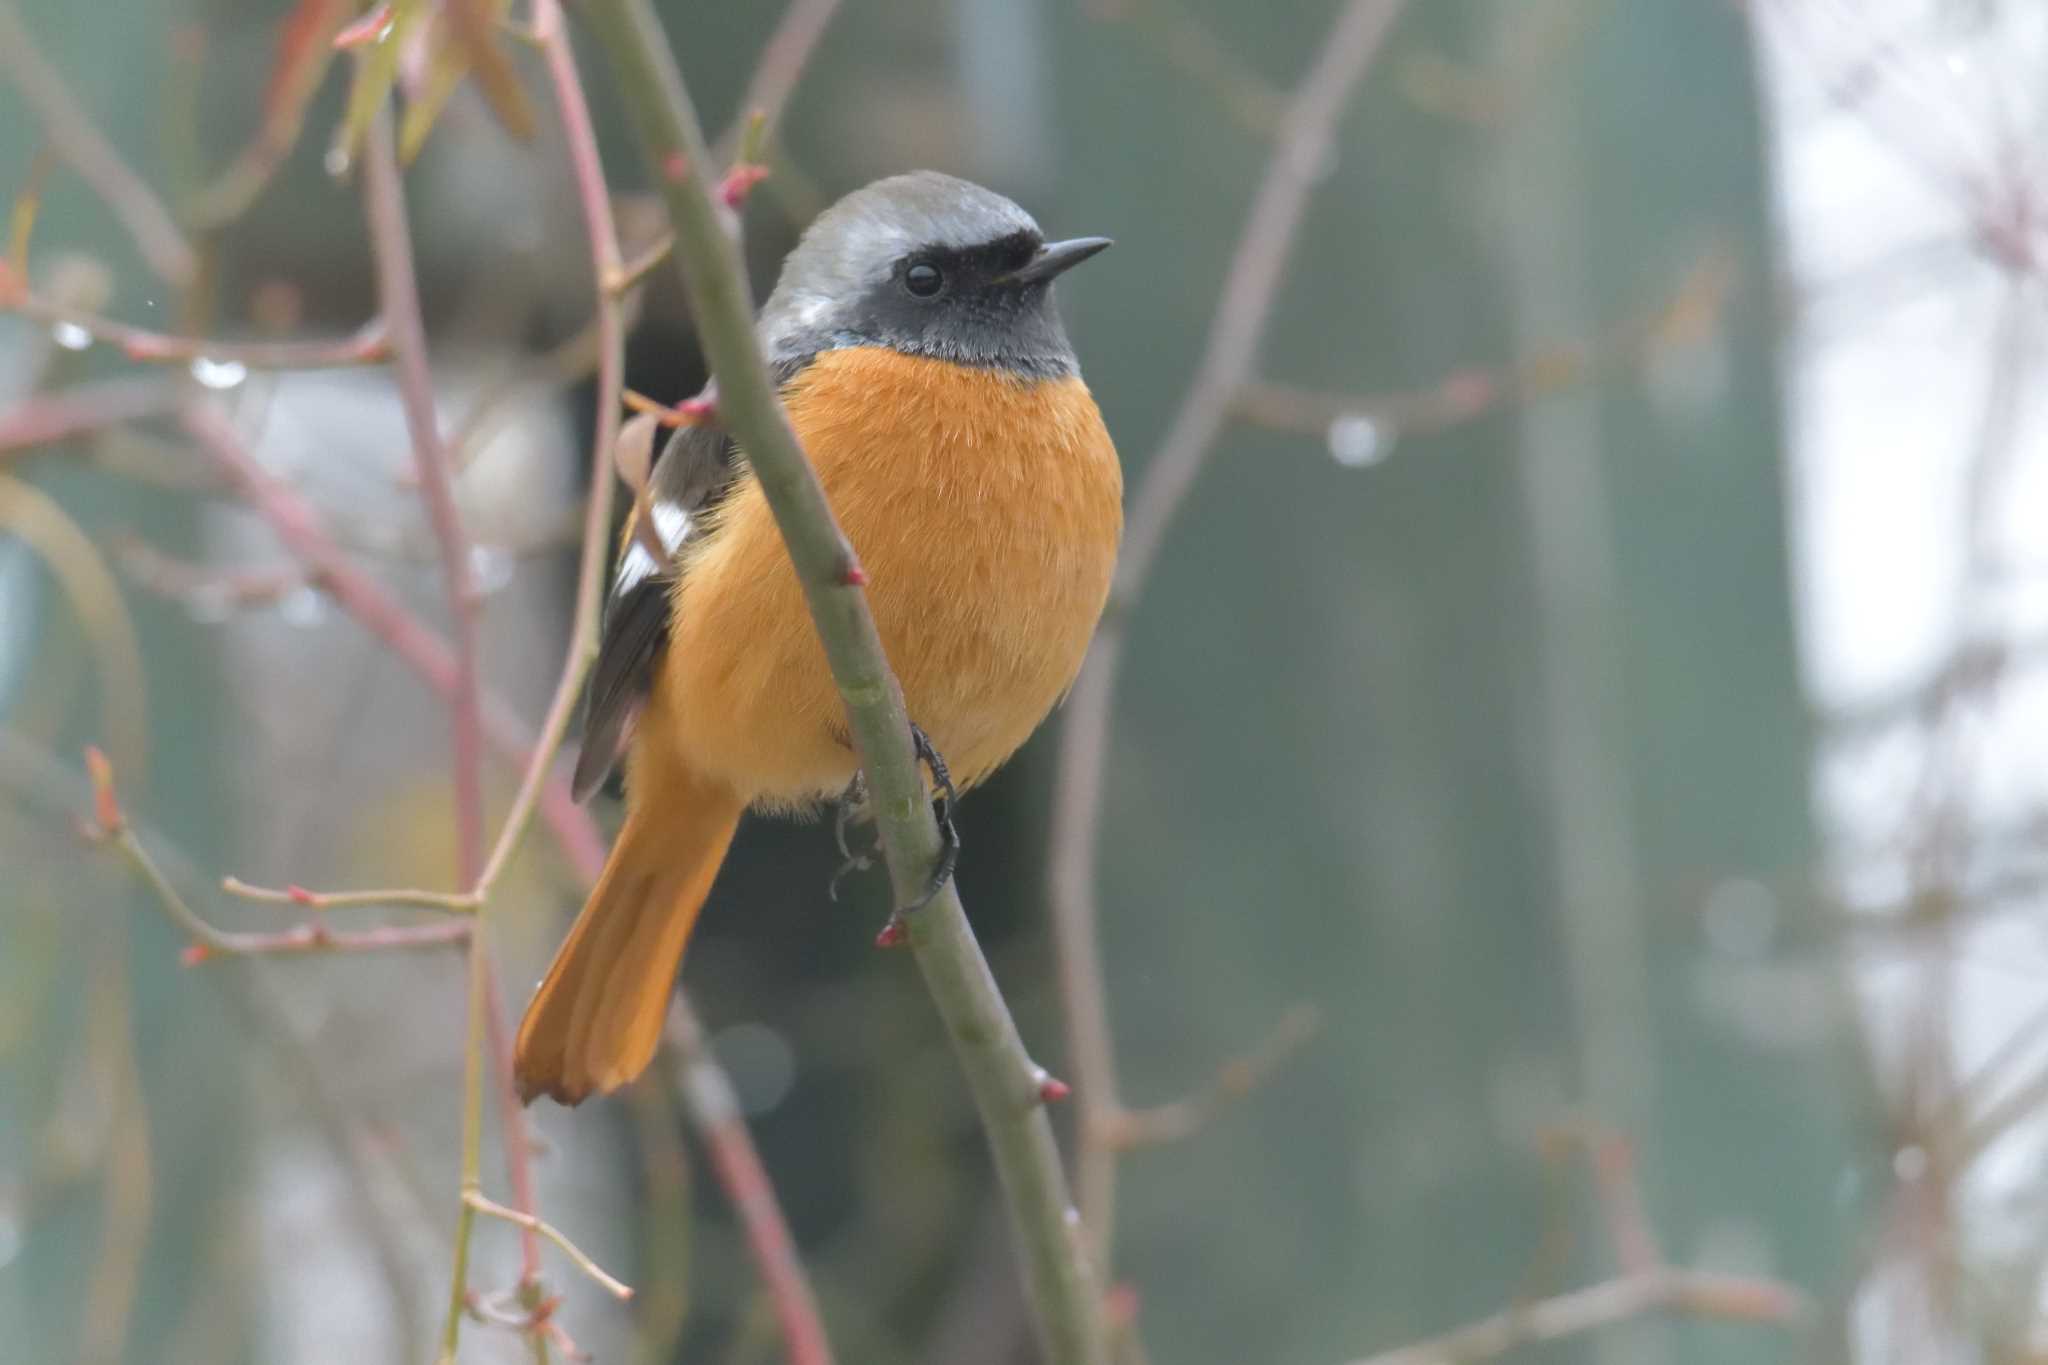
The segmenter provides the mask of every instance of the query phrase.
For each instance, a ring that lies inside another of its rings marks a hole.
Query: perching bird
[[[956,177],[923,171],[877,181],[822,213],[787,259],[757,327],[793,424],[866,575],[870,607],[911,716],[963,789],[987,777],[1025,741],[1074,681],[1109,590],[1122,525],[1120,464],[1054,305],[1053,279],[1110,244],[1100,237],[1047,243],[1032,218],[1008,199]],[[807,810],[847,789],[858,768],[844,713],[794,571],[756,478],[721,433],[686,429],[657,460],[644,501],[653,534],[629,535],[611,591],[575,784],[580,799],[628,752],[628,815],[600,877],[527,1010],[515,1047],[519,1092],[572,1104],[632,1081],[653,1057],[683,949],[743,812]]]

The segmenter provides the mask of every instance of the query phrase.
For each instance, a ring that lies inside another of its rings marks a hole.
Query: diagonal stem
[[[755,337],[753,307],[737,245],[727,235],[708,183],[709,152],[666,40],[646,0],[594,0],[585,11],[605,49],[664,195],[694,318],[718,386],[720,415],[748,455],[787,545],[842,698],[859,758],[873,795],[878,830],[897,905],[911,904],[938,861],[941,839],[912,749],[908,717],[859,586],[856,561],[792,428]],[[1102,1365],[1106,1358],[1098,1290],[1082,1242],[1074,1234],[1065,1177],[1039,1092],[1039,1077],[968,925],[956,888],[950,881],[929,905],[908,918],[910,942],[975,1098],[1019,1238],[1042,1343],[1054,1365]]]

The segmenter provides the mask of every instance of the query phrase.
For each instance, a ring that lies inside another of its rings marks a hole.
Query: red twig
[[[1054,810],[1051,886],[1055,931],[1080,1113],[1079,1200],[1084,1219],[1096,1241],[1098,1265],[1108,1274],[1117,1154],[1106,1136],[1115,1132],[1121,1113],[1098,938],[1094,880],[1112,703],[1126,615],[1148,575],[1170,524],[1226,423],[1243,386],[1254,376],[1258,349],[1312,192],[1328,161],[1337,122],[1402,9],[1402,0],[1347,0],[1320,49],[1316,62],[1290,99],[1268,166],[1237,245],[1196,375],[1134,498],[1109,612],[1064,712]]]
[[[461,522],[447,450],[439,429],[418,295],[402,184],[388,129],[378,125],[367,140],[363,183],[367,223],[376,266],[380,311],[389,334],[395,374],[422,492],[440,555],[450,605],[455,677],[450,709],[454,744],[454,778],[460,881],[467,886],[483,869],[483,806],[481,784],[481,732],[477,653],[477,597],[474,585],[470,543]]]
[[[396,926],[349,932],[332,932],[318,916],[289,930],[272,933],[243,933],[219,929],[193,910],[169,882],[136,837],[119,802],[112,764],[98,748],[88,748],[84,759],[94,798],[94,837],[112,842],[152,887],[169,916],[192,940],[181,956],[186,966],[198,965],[218,957],[361,951],[442,946],[467,939],[472,926],[469,921],[452,921],[426,926]]]
[[[357,567],[323,525],[318,513],[301,495],[271,475],[249,451],[231,420],[217,404],[196,398],[179,411],[179,420],[187,432],[206,450],[232,486],[269,525],[286,549],[308,568],[308,578],[443,697],[453,696],[457,670],[449,644],[379,583]],[[573,801],[565,776],[551,776],[541,785],[538,807],[574,867],[585,868],[603,863],[605,843],[590,815]],[[493,747],[516,763],[531,765],[531,741],[508,705],[486,693],[482,701],[484,732]]]
[[[377,276],[380,312],[390,335],[394,373],[413,448],[414,464],[440,556],[450,608],[455,672],[450,698],[459,877],[464,885],[475,885],[484,873],[481,710],[477,634],[479,602],[474,585],[471,546],[457,504],[452,463],[440,431],[417,288],[403,188],[387,108],[379,108],[363,150],[363,184],[366,219]],[[480,926],[470,939],[472,992],[483,995],[470,1009],[484,1014],[499,1105],[504,1150],[518,1211],[535,1219],[531,1159],[524,1107],[513,1101],[512,1060],[501,985]],[[522,1284],[536,1283],[540,1272],[539,1238],[534,1225],[521,1225]],[[484,1066],[472,1024],[469,1067]],[[470,1206],[464,1205],[457,1242],[468,1235]],[[465,1197],[472,1192],[475,1170],[465,1170]],[[474,1089],[465,1126],[474,1129]],[[458,1247],[458,1294],[464,1256]]]
[[[52,325],[76,327],[94,341],[117,348],[128,359],[141,363],[178,363],[201,360],[238,364],[252,370],[296,370],[330,368],[381,363],[390,356],[382,321],[374,319],[343,337],[269,341],[171,335],[108,319],[90,311],[28,295],[0,302],[0,312],[14,312]]]
[[[785,1340],[791,1365],[831,1365],[833,1357],[810,1285],[771,1183],[757,1153],[728,1079],[710,1058],[701,1027],[685,1001],[677,999],[670,1010],[667,1034],[676,1052],[687,1109],[744,1230],[753,1258],[764,1276]]]
[[[592,500],[584,535],[584,559],[569,653],[551,712],[573,705],[594,652],[609,519],[613,451],[618,442],[623,372],[623,327],[618,296],[606,286],[621,270],[619,247],[602,162],[574,58],[557,0],[536,0],[535,25],[553,83],[592,252],[599,335],[598,416],[592,454]],[[670,1037],[684,1044],[684,1100],[711,1156],[714,1169],[747,1233],[748,1244],[784,1333],[793,1365],[829,1365],[832,1357],[815,1300],[777,1199],[725,1076],[701,1046],[701,1031],[686,1001],[679,997],[672,1010]],[[601,851],[578,871],[593,881],[603,866]]]
[[[28,395],[0,416],[0,456],[29,451],[41,446],[63,442],[116,425],[168,413],[176,407],[180,397],[172,385],[157,379],[124,378]]]

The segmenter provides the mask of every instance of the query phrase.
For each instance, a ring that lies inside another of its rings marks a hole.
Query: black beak
[[[1084,237],[1043,244],[1029,262],[1002,278],[1001,283],[1030,284],[1046,282],[1099,253],[1113,244],[1111,239],[1104,237]]]

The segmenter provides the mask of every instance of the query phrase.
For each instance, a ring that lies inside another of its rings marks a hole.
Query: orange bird
[[[1101,237],[1047,243],[1033,219],[1009,199],[957,178],[923,171],[881,180],[845,197],[819,217],[789,256],[757,327],[794,425],[867,577],[869,604],[913,721],[962,789],[987,777],[1031,735],[1074,680],[1107,596],[1122,528],[1120,463],[1053,303],[1053,279],[1110,244]],[[843,708],[778,531],[745,456],[715,431],[683,430],[656,461],[643,507],[648,524],[629,533],[611,591],[575,784],[580,799],[627,753],[628,815],[603,871],[527,1010],[516,1041],[516,1079],[524,1100],[545,1094],[569,1105],[632,1081],[653,1057],[683,949],[744,811],[809,811],[850,787],[857,767]]]

